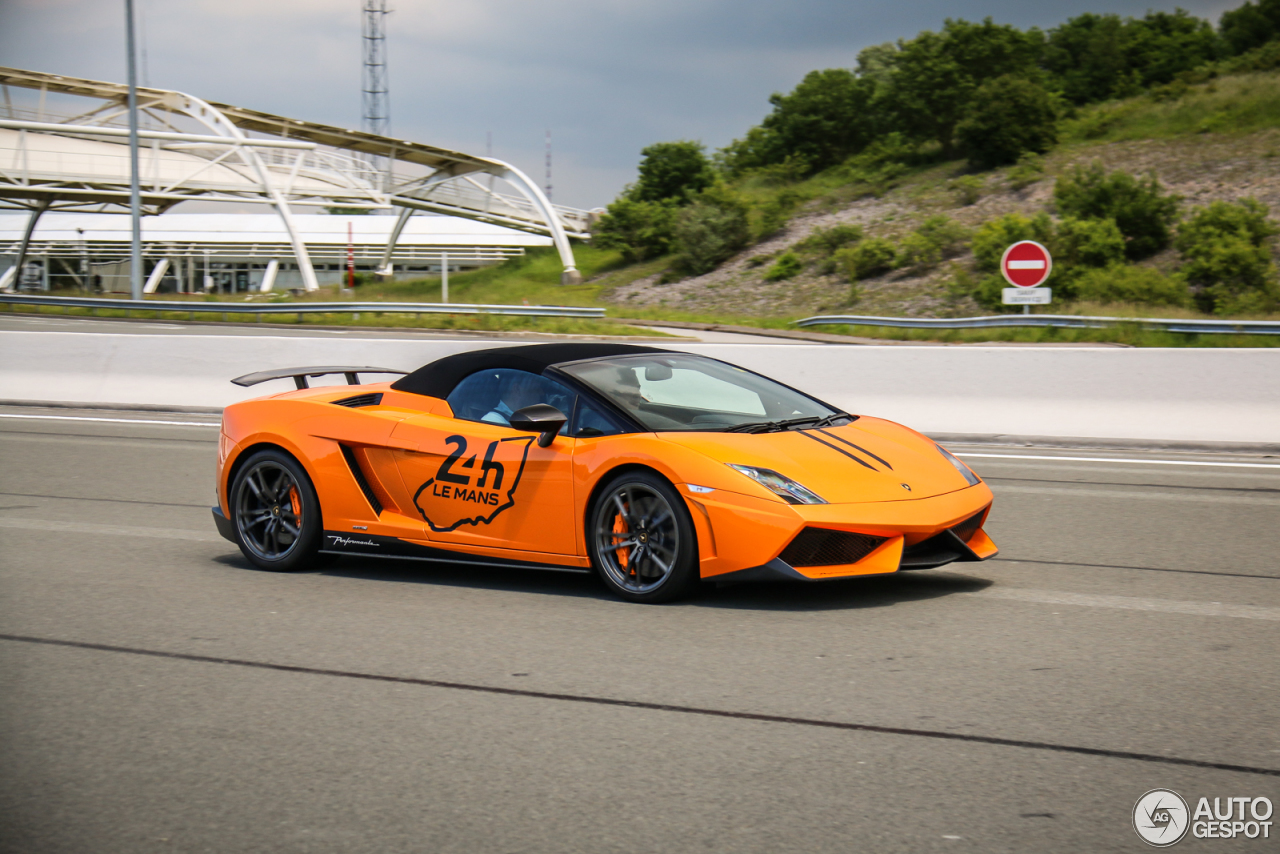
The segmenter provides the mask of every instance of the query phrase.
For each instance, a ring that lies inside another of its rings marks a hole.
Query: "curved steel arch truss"
[[[593,213],[551,204],[535,183],[509,163],[413,142],[317,124],[208,101],[178,91],[139,88],[142,200],[147,214],[159,214],[185,200],[268,202],[284,222],[307,289],[318,287],[310,258],[291,215],[290,204],[330,205],[374,209],[399,208],[402,214],[383,258],[386,268],[403,224],[415,209],[477,220],[551,236],[565,268],[562,282],[578,281],[570,238],[588,239]],[[108,210],[128,205],[129,177],[126,141],[126,85],[0,67],[0,204],[32,210],[32,224],[44,210]],[[515,194],[494,192],[493,179],[503,180]],[[16,104],[9,90],[17,89],[31,96]]]

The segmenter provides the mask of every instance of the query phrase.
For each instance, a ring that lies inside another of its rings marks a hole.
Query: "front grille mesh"
[[[779,558],[793,567],[831,566],[855,563],[865,557],[886,541],[885,537],[808,527],[798,534],[782,553]]]
[[[951,531],[957,535],[963,542],[967,543],[980,526],[983,519],[983,510],[951,528]]]

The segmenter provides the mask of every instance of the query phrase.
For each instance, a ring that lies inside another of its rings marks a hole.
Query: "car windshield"
[[[653,431],[713,431],[762,432],[828,423],[846,416],[776,382],[726,363],[693,355],[664,353],[609,358],[559,366],[560,370],[590,386]]]

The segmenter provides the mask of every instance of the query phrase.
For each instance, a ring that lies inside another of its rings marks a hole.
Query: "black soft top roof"
[[[477,371],[503,368],[521,370],[540,375],[547,367],[580,360],[649,353],[664,353],[672,351],[651,347],[601,342],[597,343],[554,343],[469,351],[444,357],[424,366],[393,383],[391,389],[443,399],[447,397],[458,383]]]

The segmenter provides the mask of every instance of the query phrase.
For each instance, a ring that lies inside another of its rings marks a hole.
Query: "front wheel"
[[[291,571],[305,569],[315,565],[323,535],[320,507],[314,488],[305,471],[294,458],[279,450],[266,449],[255,453],[239,468],[231,488],[229,504],[240,548],[245,557],[258,567],[273,571]]]
[[[682,498],[666,480],[652,472],[636,471],[622,474],[610,481],[601,492],[591,514],[589,542],[592,564],[608,587],[618,596],[631,602],[656,603],[673,600],[688,593],[699,578],[696,537],[691,518]]]

